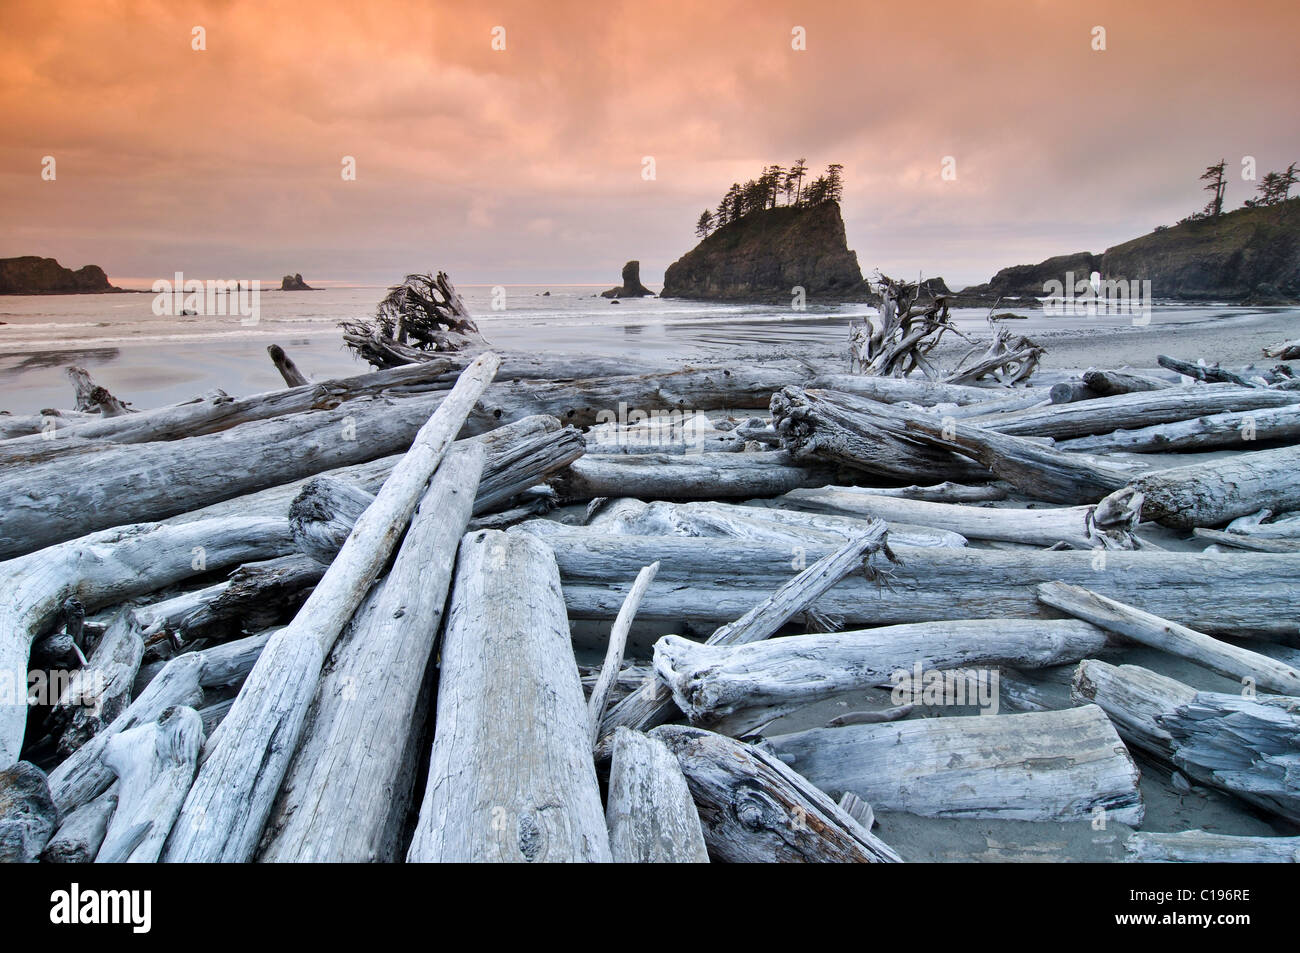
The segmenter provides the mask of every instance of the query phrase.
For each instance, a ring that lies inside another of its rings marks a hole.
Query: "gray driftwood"
[[[654,729],[649,736],[660,740],[676,756],[698,810],[710,856],[726,862],[770,862],[793,863],[836,862],[897,862],[901,859],[888,845],[872,834],[818,788],[770,753],[727,737],[697,728],[667,725]]]
[[[606,813],[612,857],[616,863],[707,863],[709,858],[697,810],[677,759],[659,739],[625,728],[618,728],[614,737]]]
[[[1244,836],[1228,835],[1198,830],[1171,833],[1135,832],[1126,839],[1125,846],[1130,861],[1142,863],[1300,863],[1300,836]]]
[[[477,531],[462,539],[442,648],[435,734],[426,789],[407,860],[411,862],[465,861],[534,862],[610,861],[609,839],[592,759],[587,716],[554,559],[545,543],[527,534]]]
[[[1105,713],[1093,704],[1059,711],[1004,715],[932,718],[811,730],[769,738],[774,750],[819,788],[832,793],[850,790],[880,810],[896,810],[933,817],[994,818],[1042,821],[1091,820],[1098,809],[1121,823],[1136,825],[1143,819],[1143,806],[1138,786],[1139,772]]]
[[[57,826],[59,815],[45,775],[40,769],[25,761],[19,761],[0,769],[0,863],[35,863]]]

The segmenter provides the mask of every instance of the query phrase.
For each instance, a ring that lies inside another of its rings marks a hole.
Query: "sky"
[[[616,283],[624,260],[639,258],[647,284],[695,243],[694,223],[732,183],[803,156],[816,171],[834,161],[844,164],[843,218],[864,273],[939,274],[956,286],[986,280],[999,268],[1075,251],[1098,251],[1181,218],[1205,204],[1198,177],[1208,164],[1227,159],[1229,208],[1252,196],[1255,183],[1241,179],[1243,157],[1254,157],[1258,176],[1300,159],[1300,59],[1295,53],[1300,7],[1294,0],[1125,0],[770,2],[764,0],[473,2],[64,2],[4,0],[0,46],[0,258],[33,253],[70,265],[99,264],[113,277],[273,278],[298,271],[309,281],[386,284],[411,271],[446,270],[459,284]],[[355,180],[342,175],[347,156],[355,159]]]

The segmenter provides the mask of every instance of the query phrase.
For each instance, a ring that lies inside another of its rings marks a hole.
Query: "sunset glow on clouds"
[[[694,243],[693,224],[733,182],[804,155],[813,169],[844,163],[846,230],[865,272],[938,273],[958,284],[984,280],[1001,266],[1110,245],[1174,221],[1204,204],[1196,177],[1210,162],[1256,156],[1261,173],[1300,159],[1296,41],[1300,10],[1294,3],[1067,2],[855,3],[577,3],[10,3],[0,33],[0,257],[37,253],[73,266],[94,262],[115,276],[192,275],[270,277],[296,271],[308,278],[387,283],[409,270],[446,269],[460,282],[611,282],[627,258],[640,258],[648,282]],[[1237,207],[1255,186],[1232,176],[1227,204]],[[57,181],[40,180],[44,155],[57,159]],[[356,157],[357,181],[339,177],[344,155]],[[1107,50],[1091,50],[1090,30],[1106,27]],[[790,49],[795,24],[807,30],[807,51]],[[507,50],[491,50],[491,29],[505,26]],[[957,180],[939,178],[945,155],[956,157]],[[642,180],[642,156],[655,156],[657,179]],[[206,51],[190,49],[195,25],[206,30]]]

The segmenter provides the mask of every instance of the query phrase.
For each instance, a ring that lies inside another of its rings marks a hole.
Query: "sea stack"
[[[313,289],[305,283],[300,273],[296,273],[292,275],[287,275],[282,278],[281,291],[308,291]]]
[[[750,213],[715,230],[666,270],[662,296],[712,300],[755,300],[788,299],[795,287],[802,287],[808,298],[827,297],[838,299],[858,294],[867,295],[856,253],[848,248],[839,205],[832,200],[809,206],[781,206]]]
[[[644,287],[641,283],[639,275],[639,260],[629,260],[622,269],[622,284],[602,293],[602,297],[611,298],[653,296],[654,292]]]

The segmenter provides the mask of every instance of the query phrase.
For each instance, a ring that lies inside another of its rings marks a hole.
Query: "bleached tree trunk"
[[[695,725],[738,737],[756,731],[773,720],[812,702],[871,687],[890,685],[898,672],[910,676],[916,664],[924,671],[980,666],[1038,668],[1075,662],[1107,649],[1107,637],[1098,627],[1073,620],[962,620],[902,625],[829,634],[793,636],[740,646],[708,646],[673,635],[662,636],[653,647],[656,673],[672,690],[674,701]]]
[[[698,810],[710,856],[725,862],[838,863],[900,862],[897,853],[863,827],[816,786],[768,752],[721,735],[691,727],[665,725],[653,730],[649,736],[662,742],[676,756]]]
[[[1232,678],[1242,679],[1242,683],[1285,695],[1300,696],[1300,672],[1291,666],[1256,652],[1214,638],[1187,627],[1098,594],[1085,588],[1052,581],[1038,586],[1038,598],[1044,603],[1108,631],[1115,632],[1135,641],[1188,659],[1211,670]]]
[[[810,730],[769,738],[774,751],[814,784],[832,794],[848,790],[872,804],[876,810],[894,810],[932,817],[991,818],[1039,821],[1089,820],[1100,809],[1111,819],[1131,825],[1141,824],[1144,810],[1138,786],[1139,772],[1105,713],[1094,704],[1060,711],[1004,715],[934,718]]]
[[[310,384],[309,379],[301,372],[293,361],[278,344],[271,344],[266,348],[272,361],[284,380],[286,387],[293,388]]]
[[[399,858],[401,827],[413,793],[421,726],[415,717],[427,686],[426,673],[443,614],[458,543],[469,519],[484,458],[483,448],[471,444],[450,451],[433,478],[387,576],[377,585],[336,645],[303,729],[302,741],[288,768],[269,819],[258,859],[269,862],[393,862]]]
[[[1143,863],[1300,863],[1300,837],[1270,836],[1236,836],[1196,830],[1174,833],[1135,832],[1127,838],[1125,845],[1129,861]]]
[[[1300,436],[1300,403],[1283,406],[1211,415],[1129,430],[1118,429],[1110,432],[1058,442],[1057,449],[1069,452],[1120,452],[1153,453],[1196,451],[1224,448],[1249,448],[1258,442],[1281,440],[1293,442]]]
[[[186,707],[167,708],[158,721],[136,726],[113,737],[105,747],[102,757],[105,764],[119,779],[117,789],[117,807],[95,860],[99,863],[151,863],[156,861],[192,781],[204,737],[201,719],[194,709]]]
[[[1047,546],[1063,541],[1073,548],[1135,549],[1133,533],[1140,515],[1140,507],[1132,506],[1134,494],[1106,497],[1106,505],[1056,508],[991,507],[933,502],[880,495],[874,491],[849,487],[824,487],[816,489],[797,489],[759,505],[777,507],[793,507],[814,512],[885,520],[890,522],[940,527],[970,539],[998,540]]]
[[[1127,742],[1182,772],[1189,780],[1224,790],[1294,823],[1300,822],[1300,698],[1293,696],[1248,696],[1211,692],[1199,692],[1180,682],[1133,665],[1113,666],[1095,659],[1081,662],[1074,676],[1072,698],[1101,706]]]
[[[553,556],[546,544],[527,534],[478,531],[462,539],[442,648],[435,734],[426,789],[415,834],[407,856],[408,862],[606,862],[612,857],[591,754],[588,722]]]
[[[26,686],[29,645],[53,623],[66,599],[76,596],[89,612],[181,581],[193,575],[248,561],[279,556],[292,551],[292,539],[285,519],[230,518],[220,520],[200,521],[177,527],[147,524],[118,527],[0,563],[0,680],[11,686]],[[27,714],[26,704],[0,704],[0,768],[14,762],[22,742]]]
[[[131,610],[121,610],[109,626],[88,660],[88,664],[74,673],[51,713],[52,725],[59,733],[58,750],[66,756],[116,718],[128,705],[132,686],[144,652],[144,644],[139,624]]]
[[[1296,577],[1300,577],[1300,554],[1194,553],[1163,551],[1012,551],[897,547],[898,563],[890,565],[882,583],[850,574],[815,599],[816,611],[850,628],[951,619],[956,605],[971,619],[1043,618],[1057,615],[1037,601],[1036,585],[1053,580],[1086,587],[1164,618],[1175,617],[1205,633],[1237,635],[1292,635]],[[564,594],[572,619],[614,619],[625,595],[616,580],[632,577],[642,566],[658,560],[662,565],[639,610],[639,619],[659,621],[677,631],[681,625],[708,626],[739,617],[801,569],[833,551],[831,545],[808,545],[799,553],[785,545],[726,539],[621,536],[576,532],[549,535],[564,582]]]
[[[709,858],[697,810],[677,759],[659,739],[619,727],[614,736],[606,814],[612,857],[615,863],[709,863]]]
[[[1189,529],[1196,526],[1214,527],[1265,508],[1276,512],[1300,508],[1300,445],[1238,454],[1233,456],[1145,474],[1135,479],[1131,485],[1144,495],[1144,516],[1176,528]]]
[[[729,499],[776,495],[798,487],[821,486],[835,481],[835,469],[822,465],[801,466],[782,450],[750,453],[650,454],[625,455],[621,454],[586,455],[548,480],[564,500],[575,501],[614,496],[628,496],[646,499],[693,500]]]
[[[428,482],[462,427],[466,416],[491,380],[499,360],[488,351],[471,365],[423,428],[370,507],[364,513],[319,584],[290,625],[271,638],[219,730],[219,738],[200,769],[163,854],[164,861],[245,861],[251,858],[298,740],[326,655],[397,544]]]

